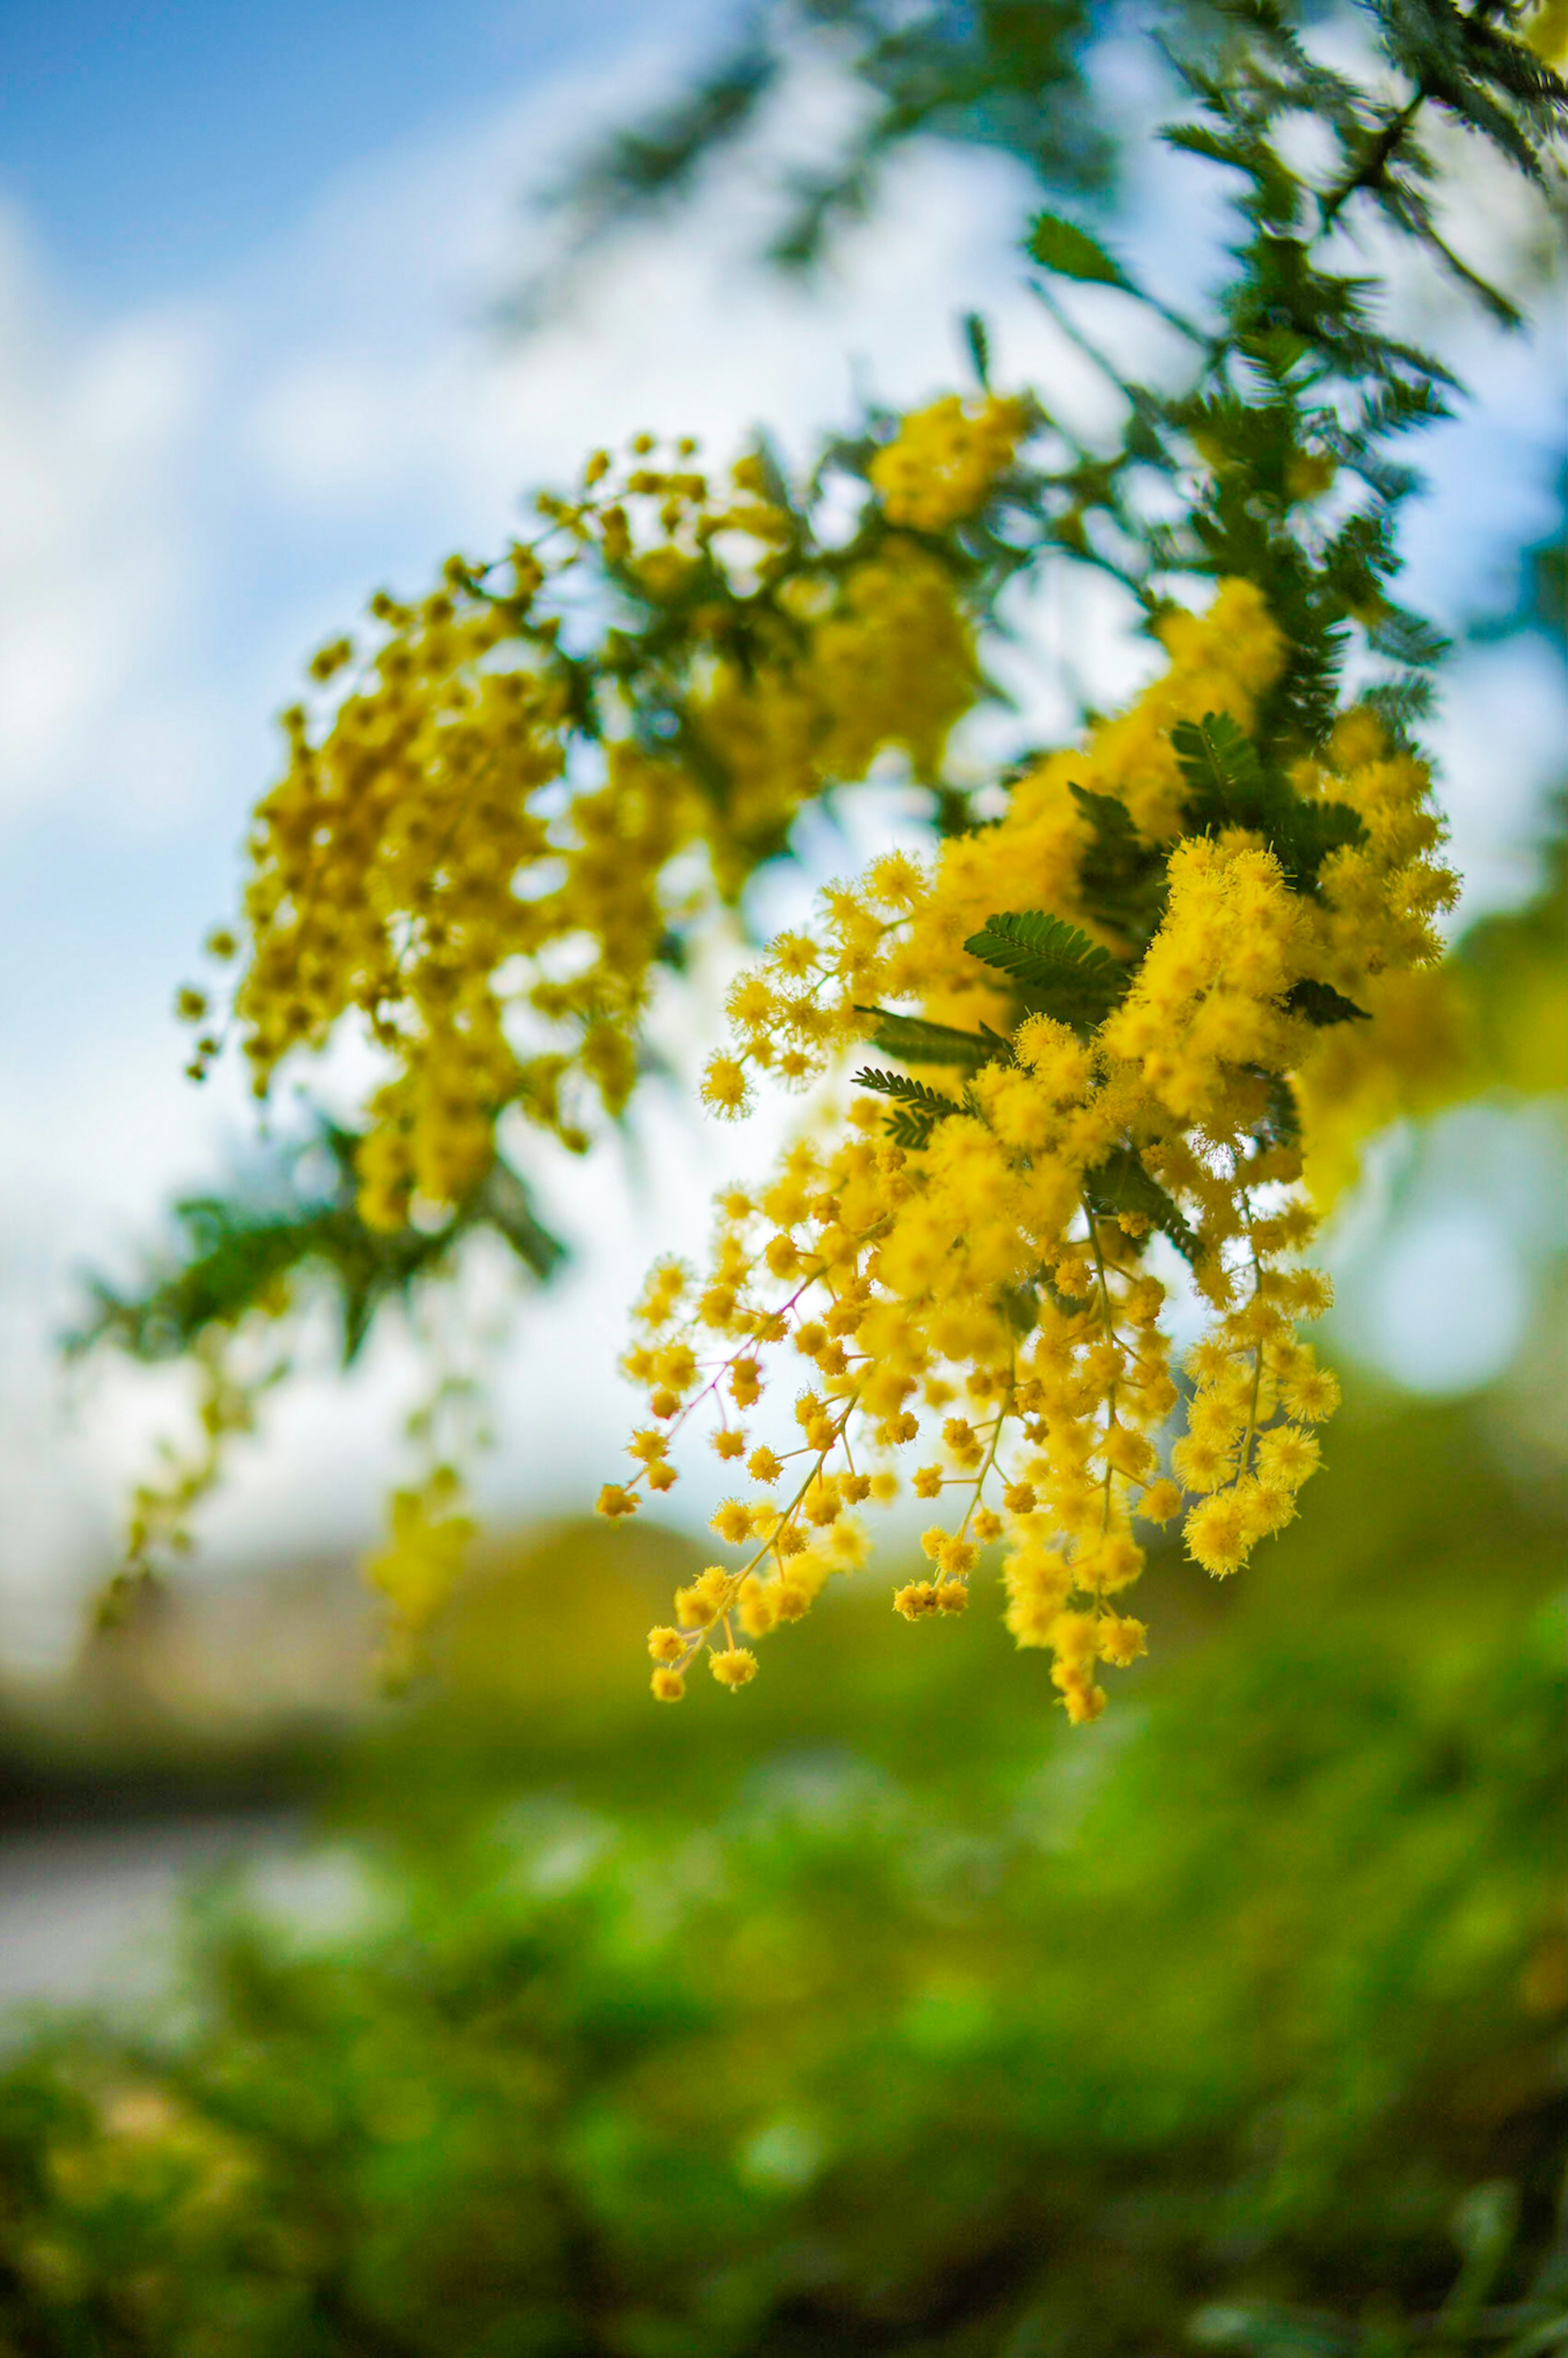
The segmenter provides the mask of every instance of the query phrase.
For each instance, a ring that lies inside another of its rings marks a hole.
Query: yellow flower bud
[[[735,1691],[749,1682],[756,1674],[757,1661],[754,1654],[747,1648],[733,1647],[724,1650],[710,1653],[709,1661],[713,1676],[722,1685]]]

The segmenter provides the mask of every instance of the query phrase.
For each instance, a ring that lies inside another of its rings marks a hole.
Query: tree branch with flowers
[[[427,596],[373,600],[365,634],[324,647],[286,725],[287,768],[256,809],[241,917],[213,938],[236,979],[190,996],[198,1076],[234,1036],[260,1096],[348,1029],[379,1051],[382,1076],[338,1147],[332,1222],[310,1240],[285,1219],[271,1254],[235,1259],[230,1232],[163,1279],[164,1348],[198,1353],[233,1398],[233,1355],[288,1317],[311,1271],[341,1287],[350,1345],[384,1303],[436,1281],[486,1226],[545,1276],[556,1252],[514,1163],[531,1130],[587,1153],[643,1086],[647,1015],[815,803],[851,794],[890,755],[927,792],[929,839],[823,892],[816,922],[776,938],[735,981],[700,1095],[724,1119],[770,1087],[827,1087],[766,1183],[724,1193],[704,1271],[661,1261],[636,1306],[625,1371],[647,1397],[626,1472],[599,1499],[615,1520],[672,1487],[674,1437],[701,1420],[738,1485],[711,1518],[727,1556],[684,1589],[650,1640],[654,1695],[676,1700],[697,1657],[731,1690],[755,1675],[756,1645],[870,1552],[860,1509],[909,1492],[933,1508],[925,1573],[893,1595],[907,1620],[962,1611],[982,1547],[1000,1541],[1007,1628],[1044,1652],[1069,1719],[1091,1721],[1148,1633],[1128,1606],[1152,1530],[1175,1525],[1195,1566],[1223,1578],[1293,1517],[1338,1390],[1301,1330],[1330,1299],[1310,1247],[1368,1137],[1394,1113],[1462,1086],[1465,1048],[1438,923],[1458,892],[1418,734],[1443,643],[1395,594],[1398,512],[1421,486],[1400,450],[1456,396],[1445,364],[1381,325],[1386,282],[1346,267],[1347,237],[1375,228],[1386,279],[1431,260],[1504,319],[1515,309],[1449,242],[1433,119],[1457,124],[1552,200],[1566,88],[1513,7],[1386,4],[1360,77],[1270,5],[1172,23],[1182,107],[1163,135],[1218,177],[1236,220],[1227,272],[1192,318],[1151,291],[1082,220],[1040,212],[1022,248],[1030,284],[1105,378],[1120,427],[1090,448],[1038,389],[993,385],[984,327],[970,323],[976,384],[899,418],[871,414],[795,483],[762,447],[715,472],[690,441],[593,453],[570,492],[540,496],[532,532],[490,561],[454,555]],[[1012,583],[1089,567],[1129,591],[1163,666],[1130,706],[976,786],[949,757],[956,730],[993,693],[984,657]],[[400,1496],[374,1577],[389,1599],[394,1661],[408,1665],[462,1558],[462,1468],[445,1444]],[[1159,384],[1132,378],[1093,339],[1072,290],[1087,285],[1177,330],[1189,360]],[[144,1504],[125,1579],[139,1578],[219,1468],[214,1447]],[[795,1444],[774,1448],[746,1422],[765,1387],[797,1387]],[[99,1326],[137,1347],[150,1302],[105,1297]],[[1176,1282],[1202,1307],[1203,1331],[1178,1355],[1169,1315]]]

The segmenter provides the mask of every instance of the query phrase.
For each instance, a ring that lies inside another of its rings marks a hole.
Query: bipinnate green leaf
[[[1265,782],[1255,746],[1230,714],[1209,712],[1199,722],[1181,721],[1172,730],[1172,744],[1189,786],[1198,795],[1222,798],[1227,805],[1258,799],[1265,794]]]
[[[875,1016],[879,1023],[870,1044],[885,1055],[908,1064],[939,1065],[973,1072],[988,1062],[1011,1058],[1010,1044],[999,1034],[985,1028],[974,1033],[874,1007],[857,1007],[856,1012]]]
[[[866,1067],[853,1076],[855,1084],[911,1105],[940,1114],[957,1113],[962,1109],[956,1101],[918,1080],[876,1067]]]
[[[1323,861],[1333,850],[1363,841],[1366,830],[1360,817],[1349,805],[1336,801],[1311,802],[1293,796],[1288,827],[1280,833],[1287,866],[1300,878],[1314,878]]]
[[[1065,920],[1036,911],[995,914],[964,944],[968,953],[1007,978],[1042,1011],[1071,1024],[1091,1026],[1102,1020],[1128,987],[1128,969],[1102,946]]]
[[[1209,712],[1199,722],[1183,721],[1173,728],[1171,740],[1188,789],[1183,815],[1187,826],[1196,831],[1238,827],[1260,833],[1280,860],[1288,882],[1299,892],[1315,893],[1318,869],[1332,850],[1362,840],[1366,830],[1359,816],[1347,803],[1307,799],[1297,793],[1283,777],[1265,769],[1250,739],[1229,714]]]
[[[957,1102],[918,1080],[870,1066],[853,1076],[857,1085],[896,1100],[898,1109],[890,1121],[889,1133],[893,1142],[908,1151],[918,1151],[927,1145],[932,1130],[941,1120],[964,1109]]]
[[[1289,1077],[1250,1065],[1246,1069],[1266,1085],[1265,1111],[1251,1133],[1257,1145],[1262,1150],[1296,1147],[1301,1141],[1301,1113],[1294,1089]]]
[[[1114,796],[1093,791],[1075,783],[1068,789],[1089,831],[1079,862],[1079,900],[1086,913],[1142,946],[1158,925],[1163,903],[1164,850],[1142,838],[1125,806]]]

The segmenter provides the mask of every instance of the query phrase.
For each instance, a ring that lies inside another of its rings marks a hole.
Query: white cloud
[[[351,357],[315,355],[281,373],[257,398],[250,424],[254,449],[272,484],[303,514],[328,506],[354,509],[386,496],[406,460],[389,415],[384,375],[371,360],[356,364]]]
[[[0,213],[0,490],[5,528],[0,539],[0,813],[27,806],[79,781],[103,755],[104,731],[146,705],[143,683],[197,598],[195,547],[181,478],[183,446],[207,391],[209,352],[201,330],[191,318],[151,319],[94,330],[71,321],[47,285],[43,265],[16,216]]]

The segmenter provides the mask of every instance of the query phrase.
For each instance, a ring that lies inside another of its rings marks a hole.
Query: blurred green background
[[[211,1877],[189,1906],[180,1974],[153,2000],[14,2028],[0,2082],[0,2348],[29,2353],[433,2353],[1164,2352],[1197,2340],[1251,2349],[1546,2348],[1568,2302],[1558,2207],[1564,2140],[1560,1462],[1519,1442],[1508,1387],[1442,1406],[1353,1388],[1312,1511],[1245,1580],[1219,1589],[1168,1560],[1147,1581],[1155,1646],[1094,1729],[1067,1732],[1032,1658],[1014,1655],[982,1596],[965,1627],[908,1629],[888,1613],[885,1566],[858,1576],[776,1650],[743,1700],[704,1688],[681,1713],[653,1712],[634,1668],[638,1631],[691,1545],[673,1535],[571,1525],[492,1548],[447,1632],[441,1675],[422,1699],[313,1745],[200,1747],[146,1702],[116,1718],[100,1692],[99,1761],[175,1782],[250,1768],[252,1799],[315,1790],[316,1835]],[[1466,2248],[1471,2325],[1451,2306]]]

